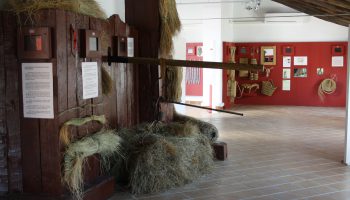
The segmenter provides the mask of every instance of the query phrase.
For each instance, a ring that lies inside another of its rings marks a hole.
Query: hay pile
[[[137,194],[153,193],[162,191],[171,188],[180,186],[191,182],[203,175],[209,173],[213,167],[213,155],[212,148],[209,141],[206,137],[199,133],[198,127],[190,123],[174,123],[166,124],[159,122],[151,124],[144,124],[132,129],[122,130],[118,133],[123,140],[122,147],[126,158],[124,163],[120,160],[114,165],[113,172],[117,180],[120,180],[120,175],[125,172],[129,175],[127,177],[132,193]]]
[[[62,178],[62,182],[66,184],[68,188],[72,193],[75,199],[79,200],[83,198],[82,194],[83,194],[84,183],[83,180],[83,166],[86,158],[95,154],[99,154],[102,162],[102,167],[107,170],[109,169],[109,158],[114,155],[118,157],[121,156],[119,148],[121,142],[121,138],[115,134],[115,132],[111,130],[103,130],[93,135],[88,137],[86,137],[73,143],[69,144],[66,151],[64,155],[64,175]]]
[[[207,137],[211,142],[215,142],[218,138],[219,137],[218,130],[215,126],[211,124],[188,116],[182,115],[178,113],[175,113],[174,116],[174,120],[179,122],[182,123],[190,123],[194,124],[199,127],[199,132]]]
[[[46,9],[61,9],[73,12],[90,16],[102,19],[106,19],[108,17],[98,3],[94,0],[73,0],[75,1],[69,0],[25,0],[27,1],[21,0],[1,0],[3,4],[0,4],[0,10],[6,10],[14,12],[17,15],[24,14],[30,17],[34,16],[39,10]]]

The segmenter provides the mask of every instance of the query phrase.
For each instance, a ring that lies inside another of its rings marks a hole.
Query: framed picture
[[[283,46],[282,49],[282,54],[285,55],[291,55],[289,56],[294,55],[294,47],[290,46]]]
[[[242,55],[246,55],[248,52],[248,48],[246,47],[239,47],[239,54]]]
[[[335,45],[337,46],[332,46],[332,55],[335,56],[340,56],[344,55],[344,46],[340,45]]]
[[[307,66],[308,64],[308,57],[306,56],[295,56],[294,59],[294,65],[297,66]]]
[[[203,51],[203,47],[201,46],[197,46],[196,49],[196,54],[198,57],[202,57]]]
[[[262,46],[261,49],[261,64],[264,65],[276,65],[276,46]]]
[[[320,76],[324,74],[324,69],[322,68],[317,68],[317,75]]]
[[[298,77],[303,78],[307,77],[307,68],[295,68],[294,71],[294,77]]]
[[[187,50],[187,55],[195,55],[195,51],[193,47],[188,47]]]

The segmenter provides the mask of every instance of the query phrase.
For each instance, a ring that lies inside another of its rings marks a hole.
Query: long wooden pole
[[[157,65],[161,65],[177,67],[183,67],[206,68],[217,69],[238,70],[263,70],[263,66],[261,65],[242,64],[230,63],[214,62],[192,61],[183,60],[161,59],[148,58],[138,57],[131,57],[115,56],[111,56],[109,51],[108,56],[103,56],[102,59],[103,62],[108,62],[109,66],[112,63],[125,63],[142,64]]]
[[[202,109],[213,111],[217,111],[218,112],[231,114],[235,115],[244,116],[244,114],[242,113],[235,112],[229,111],[218,109],[209,108],[195,105],[178,102],[172,101],[167,101],[167,103],[172,103],[180,105],[188,106],[189,107],[193,107],[197,108]]]

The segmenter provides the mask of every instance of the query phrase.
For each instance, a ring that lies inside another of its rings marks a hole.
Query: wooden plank
[[[133,103],[134,107],[133,125],[139,124],[139,105],[138,101],[139,97],[139,91],[138,87],[139,83],[139,68],[137,64],[134,64],[133,74],[133,78],[134,86],[133,84],[134,92],[134,96],[132,100],[132,105]],[[130,30],[130,37],[134,38],[134,56],[138,57],[138,31],[133,27],[131,27]]]
[[[0,151],[0,169],[3,173],[0,177],[0,193],[7,193],[8,191],[8,172],[7,174],[8,167],[6,151],[7,147],[7,143],[6,138],[7,134],[6,125],[6,112],[5,108],[6,96],[4,95],[0,95]],[[5,89],[6,84],[5,67],[5,63],[4,56],[0,56],[0,92],[1,94],[5,94],[6,90]],[[4,34],[3,25],[2,12],[0,12],[0,55],[4,55]]]
[[[42,192],[47,194],[54,195],[58,195],[62,193],[61,174],[60,150],[59,145],[58,128],[56,124],[56,119],[41,119],[39,128],[40,132],[41,161]],[[49,27],[53,28],[55,34],[58,39],[65,36],[58,36],[59,34],[63,34],[64,27],[57,28],[57,23],[62,26],[65,22],[65,13],[60,11],[43,10],[37,15],[36,26]],[[50,60],[53,64],[54,96],[54,112],[56,117],[58,113],[58,104],[63,104],[61,109],[67,109],[67,102],[66,98],[67,94],[67,90],[65,85],[58,86],[58,84],[64,84],[63,82],[58,80],[58,75],[59,71],[57,65],[57,60],[65,56],[63,52],[58,52],[55,50],[53,55],[57,55],[57,59],[54,59]],[[65,67],[66,63],[66,59],[63,59],[60,68],[65,73],[66,71]],[[62,97],[59,100],[59,88],[62,89],[61,94]],[[54,46],[58,44],[53,44],[53,50],[60,46]],[[67,80],[63,77],[64,81]],[[66,76],[65,74],[62,76]]]
[[[17,32],[16,21],[15,16],[7,14],[4,18],[4,25],[5,39],[4,46],[6,74],[6,125],[8,132],[7,138],[8,146],[8,162],[9,184],[9,191],[22,191],[22,169],[20,164],[21,162],[21,150],[20,127],[20,109],[18,88],[19,80],[19,67],[17,63],[16,54],[16,36]]]
[[[58,111],[59,113],[65,111],[68,107],[68,99],[67,95],[68,91],[68,87],[67,82],[68,82],[67,59],[67,35],[66,16],[66,12],[62,10],[56,10],[56,41],[54,45],[56,44],[56,47],[53,49],[56,49],[57,67],[57,83],[58,91],[57,89],[58,95]]]

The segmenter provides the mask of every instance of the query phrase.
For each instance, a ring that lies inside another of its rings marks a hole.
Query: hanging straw
[[[318,91],[318,95],[321,101],[324,102],[325,98],[325,94],[331,94],[335,92],[337,87],[336,84],[335,77],[332,78],[324,79],[319,86]]]

